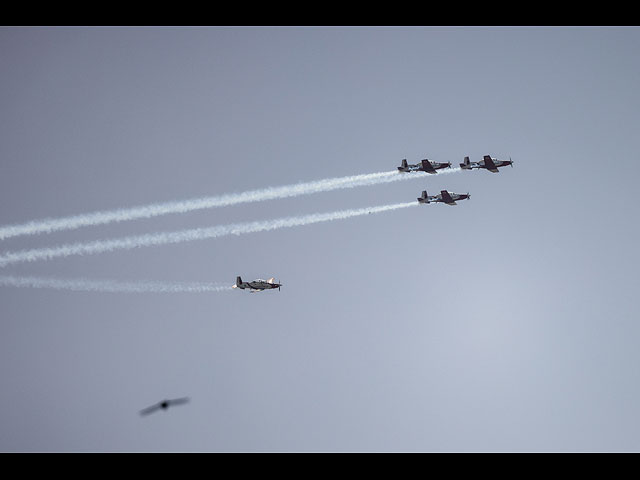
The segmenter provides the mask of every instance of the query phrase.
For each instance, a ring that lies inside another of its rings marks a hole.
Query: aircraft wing
[[[453,203],[454,201],[451,196],[447,190],[442,190],[444,191],[441,191],[442,200],[446,203]]]
[[[490,171],[495,172],[493,173],[498,172],[497,166],[495,164],[489,155],[485,155],[483,158],[485,167]]]
[[[184,404],[189,402],[189,398],[187,397],[183,397],[185,398],[181,398],[170,400],[169,399],[169,404],[172,405],[179,405]]]
[[[436,173],[436,171],[431,164],[427,159],[425,159],[421,161],[421,169],[429,173]]]

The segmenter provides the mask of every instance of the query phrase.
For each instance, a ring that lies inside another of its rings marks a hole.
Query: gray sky
[[[413,201],[423,189],[472,193],[455,208],[437,204],[282,230],[6,266],[0,275],[164,282],[232,282],[274,276],[285,284],[280,292],[112,293],[0,287],[0,451],[639,451],[640,442],[637,280],[639,229],[635,215],[640,117],[640,32],[639,28],[13,28],[0,29],[0,225],[352,175],[393,170],[402,159],[462,162],[463,156],[513,158],[515,165],[496,174],[474,171],[52,233],[3,240],[0,253],[76,242]],[[191,403],[142,418],[137,411],[162,399],[189,396]]]

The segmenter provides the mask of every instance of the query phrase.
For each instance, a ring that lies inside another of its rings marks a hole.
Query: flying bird
[[[144,416],[152,413],[161,409],[166,410],[170,407],[168,406],[186,404],[189,400],[188,396],[183,398],[173,399],[166,399],[154,405],[148,407],[140,411],[140,415]]]

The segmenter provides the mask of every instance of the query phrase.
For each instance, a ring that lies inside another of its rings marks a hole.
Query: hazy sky
[[[421,191],[472,193],[455,207],[436,204],[278,230],[3,266],[0,276],[76,279],[134,284],[142,282],[232,284],[238,274],[245,280],[274,277],[284,283],[281,292],[129,293],[0,287],[0,451],[159,451],[318,452],[369,451],[640,451],[639,309],[637,303],[640,235],[636,218],[640,115],[640,28],[318,28],[1,28],[0,36],[0,225],[231,193],[329,178],[395,170],[402,159],[461,162],[464,156],[512,158],[515,163],[496,174],[477,170],[335,191],[2,240],[1,253],[83,242],[414,201]],[[190,397],[191,403],[141,418],[138,411],[165,398]]]

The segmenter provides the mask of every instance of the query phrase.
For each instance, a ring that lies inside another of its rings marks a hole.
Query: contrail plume
[[[171,283],[150,281],[126,282],[111,280],[101,280],[80,278],[76,279],[69,279],[34,277],[0,276],[0,285],[5,286],[27,288],[39,288],[91,292],[126,293],[197,293],[231,291],[231,285],[223,286],[213,283],[202,282],[192,283],[175,282]]]
[[[50,218],[32,221],[22,224],[0,226],[0,240],[18,236],[46,233],[63,230],[71,230],[86,226],[95,226],[104,224],[149,218],[168,214],[189,212],[204,209],[229,206],[244,203],[286,198],[315,193],[364,186],[429,177],[425,172],[402,173],[395,171],[382,172],[326,179],[277,187],[271,187],[239,193],[233,193],[187,200],[167,202],[129,208],[102,211],[57,218]],[[437,175],[462,170],[457,167],[437,171]]]
[[[355,209],[343,210],[326,213],[320,213],[275,219],[184,230],[172,232],[162,232],[82,243],[66,244],[60,246],[4,253],[0,258],[0,267],[23,262],[31,262],[75,255],[86,255],[151,246],[171,244],[200,240],[217,238],[230,235],[238,235],[273,230],[336,220],[400,209],[419,205],[418,201]]]

